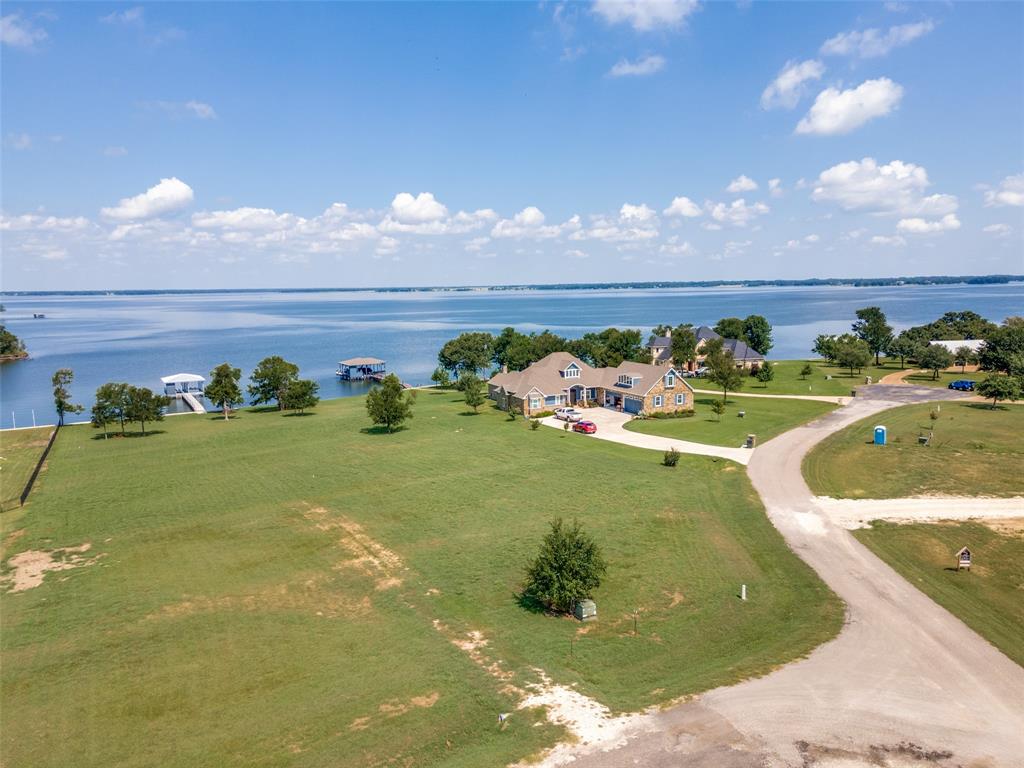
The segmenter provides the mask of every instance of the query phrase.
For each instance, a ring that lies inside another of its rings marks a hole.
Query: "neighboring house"
[[[624,362],[613,368],[594,368],[566,352],[555,352],[521,371],[498,373],[488,383],[488,395],[503,410],[511,409],[528,417],[563,406],[606,406],[634,414],[693,410],[693,390],[674,367],[632,362]]]
[[[984,340],[977,339],[973,340],[934,340],[930,341],[930,345],[936,345],[945,347],[949,352],[954,353],[961,347],[968,347],[972,352],[977,353],[984,344]]]
[[[758,369],[765,361],[764,356],[748,346],[745,342],[733,339],[723,339],[723,349],[731,352],[738,367],[748,369]],[[652,336],[648,342],[647,346],[653,365],[672,365],[671,348],[671,330],[664,336]],[[696,360],[682,365],[679,369],[693,370],[702,365],[706,357],[702,350],[709,340],[723,338],[709,326],[701,326],[693,331],[696,338]]]
[[[671,363],[671,330],[667,330],[665,336],[652,336],[648,342],[647,349],[651,356],[652,365],[667,365]]]

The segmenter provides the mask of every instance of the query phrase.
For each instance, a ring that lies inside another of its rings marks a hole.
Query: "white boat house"
[[[164,386],[164,394],[168,396],[179,397],[187,393],[202,395],[206,378],[196,374],[186,373],[178,373],[173,375],[162,377],[161,380]]]

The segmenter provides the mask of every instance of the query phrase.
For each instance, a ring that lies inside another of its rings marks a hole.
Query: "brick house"
[[[645,414],[693,409],[693,389],[679,374],[674,367],[632,362],[624,362],[613,368],[595,368],[568,353],[556,351],[521,371],[499,373],[488,381],[488,395],[503,410],[512,409],[527,416],[565,406],[591,407],[605,406],[633,414]]]
[[[736,367],[756,371],[765,361],[764,356],[740,340],[723,338],[709,326],[700,326],[694,330],[696,341],[696,360],[685,364],[680,369],[693,370],[704,364],[706,356],[702,351],[709,340],[722,339],[724,350],[731,352],[736,363]],[[664,336],[652,336],[647,343],[647,348],[651,356],[652,363],[659,366],[672,365],[671,348],[671,330]]]

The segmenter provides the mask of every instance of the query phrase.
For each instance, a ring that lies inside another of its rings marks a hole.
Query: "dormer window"
[[[565,369],[564,369],[562,373],[564,378],[579,378],[581,373],[580,368],[574,364],[572,364]]]
[[[617,385],[625,387],[633,387],[637,379],[640,378],[629,374],[619,374],[617,381]]]
[[[674,387],[675,381],[675,376],[673,372],[669,372],[665,377],[665,387],[670,388]]]

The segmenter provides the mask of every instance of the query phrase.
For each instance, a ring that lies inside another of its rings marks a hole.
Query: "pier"
[[[185,392],[181,393],[181,398],[190,408],[194,413],[206,413],[206,410],[202,403],[191,393],[193,392]]]
[[[380,382],[387,375],[386,368],[386,361],[370,357],[358,357],[345,360],[339,362],[336,374],[341,380],[348,381],[371,380]]]

